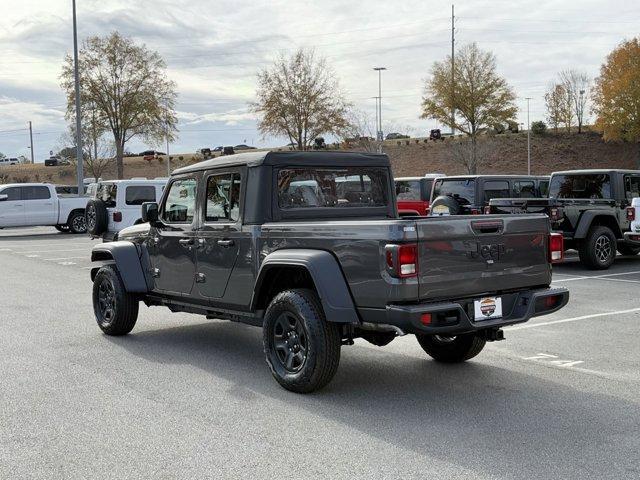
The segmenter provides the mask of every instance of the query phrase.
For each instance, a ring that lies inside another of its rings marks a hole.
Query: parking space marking
[[[570,368],[585,362],[581,360],[577,360],[561,359],[556,355],[541,353],[536,354],[538,355],[527,357],[521,357],[522,359],[536,362],[549,364],[563,368]]]
[[[74,256],[72,257],[68,257],[50,258],[44,259],[42,260],[49,261],[57,261],[75,259],[87,259],[90,257],[86,256]]]
[[[619,315],[629,313],[640,312],[640,308],[634,308],[632,309],[622,310],[588,315],[545,322],[521,325],[517,326],[510,327],[506,327],[508,331],[512,331],[533,328],[552,325],[572,322],[607,316]]]
[[[26,255],[29,254],[35,254],[48,253],[69,252],[76,252],[80,250],[82,250],[78,248],[73,248],[75,249],[67,249],[45,250],[40,250],[26,251],[14,252],[17,253]]]
[[[66,266],[70,265],[74,265],[77,263],[73,262],[59,262],[58,265]]]
[[[554,282],[567,282],[583,280],[590,279],[605,279],[609,277],[628,275],[640,274],[640,271],[634,271],[630,272],[627,272],[607,274],[603,275],[587,276],[580,276],[573,278],[562,279],[554,280]]]

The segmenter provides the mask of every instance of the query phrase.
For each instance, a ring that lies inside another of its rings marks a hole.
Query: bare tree
[[[177,120],[174,109],[175,101],[177,96],[175,83],[167,79],[165,63],[158,53],[150,51],[144,46],[137,45],[131,40],[115,32],[105,37],[91,36],[84,43],[79,55],[80,85],[81,104],[92,104],[102,124],[107,125],[113,136],[116,149],[117,177],[123,178],[123,156],[126,143],[134,137],[141,136],[149,143],[158,144],[166,137],[173,139],[176,132]],[[73,59],[68,55],[63,65],[61,81],[67,96],[67,119],[73,118],[75,101]]]
[[[334,134],[339,136],[349,127],[348,114],[351,107],[341,92],[338,80],[324,58],[316,58],[314,52],[300,49],[291,57],[282,56],[269,68],[262,70],[258,75],[258,84],[256,94],[257,100],[250,104],[253,111],[261,116],[257,127],[263,135],[285,136],[301,150],[307,150],[316,137],[325,134]]]
[[[452,157],[455,163],[462,165],[466,170],[468,174],[476,174],[478,168],[488,156],[492,150],[489,146],[487,141],[481,141],[474,144],[470,138],[461,138],[452,143],[451,151]]]
[[[571,105],[572,115],[576,119],[578,127],[578,133],[581,133],[590,89],[590,79],[586,73],[573,70],[564,71],[559,74],[560,80],[566,91]]]
[[[450,55],[442,61],[434,63],[431,72],[431,76],[427,81],[422,106],[423,111],[421,118],[435,119],[447,126],[457,129],[471,138],[471,156],[470,163],[465,165],[472,174],[477,172],[477,136],[482,129],[498,124],[506,123],[514,118],[517,113],[515,103],[516,95],[505,79],[497,73],[495,56],[490,52],[483,51],[474,43],[463,47],[456,53],[454,65],[454,77],[452,81],[451,68],[452,63]],[[455,107],[456,116],[452,119],[451,114],[452,107]]]

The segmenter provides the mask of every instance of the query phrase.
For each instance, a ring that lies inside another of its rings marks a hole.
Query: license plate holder
[[[501,297],[484,297],[474,301],[474,321],[483,321],[500,318],[503,316],[502,307],[502,301]]]

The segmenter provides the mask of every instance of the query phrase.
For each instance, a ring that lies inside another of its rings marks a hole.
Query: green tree
[[[601,129],[605,140],[623,140],[631,142],[640,142],[640,38],[634,38],[621,44],[609,54],[605,63],[601,66],[600,75],[596,80],[593,95],[593,111],[597,117],[596,126]]]
[[[482,130],[495,125],[509,122],[517,115],[515,103],[516,95],[505,79],[497,73],[495,56],[490,52],[482,50],[473,42],[459,49],[455,56],[453,80],[451,72],[451,56],[447,56],[444,61],[438,61],[433,64],[430,77],[426,82],[425,93],[422,104],[422,118],[434,119],[445,125],[457,129],[471,138],[471,155],[465,166],[470,173],[477,173],[478,164],[477,147],[477,136]],[[451,113],[453,107],[456,113],[452,119]]]
[[[317,136],[332,134],[340,136],[349,126],[349,113],[351,105],[342,94],[337,77],[324,58],[316,58],[314,52],[301,49],[290,57],[281,56],[272,66],[259,72],[256,94],[256,101],[250,104],[253,111],[261,116],[257,126],[263,135],[285,136],[301,150],[307,150]]]
[[[112,133],[116,151],[117,177],[124,178],[123,158],[126,142],[139,135],[151,144],[158,144],[166,137],[173,140],[177,131],[177,119],[174,109],[177,96],[175,83],[167,78],[165,62],[158,53],[149,50],[143,45],[137,45],[130,39],[115,32],[105,37],[92,36],[84,42],[79,54],[80,92],[82,105],[92,105],[92,111],[97,115],[96,122],[106,127]],[[61,78],[63,87],[67,97],[67,119],[72,120],[75,115],[75,100],[73,59],[68,55],[63,65]],[[88,111],[83,107],[82,115],[85,122]]]

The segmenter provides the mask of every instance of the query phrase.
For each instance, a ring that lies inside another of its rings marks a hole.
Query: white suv
[[[142,222],[141,215],[141,205],[145,202],[159,202],[167,180],[166,178],[158,178],[151,180],[144,178],[135,178],[127,180],[120,180],[100,181],[90,190],[94,192],[85,209],[86,214],[87,230],[93,238],[101,237],[106,241],[117,241],[118,234],[122,229]]]

